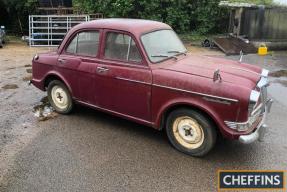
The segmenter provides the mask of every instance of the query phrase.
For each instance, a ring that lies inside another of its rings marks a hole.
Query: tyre
[[[198,157],[203,156],[209,152],[214,146],[216,142],[217,133],[216,135],[215,125],[205,116],[201,113],[191,109],[182,108],[174,111],[170,113],[167,119],[166,126],[166,132],[169,140],[172,145],[178,150],[184,153],[189,155]]]
[[[48,99],[51,105],[56,111],[57,112],[61,114],[67,114],[71,112],[73,108],[73,103],[71,95],[68,89],[64,83],[58,80],[54,80],[49,83],[47,91],[48,95]]]

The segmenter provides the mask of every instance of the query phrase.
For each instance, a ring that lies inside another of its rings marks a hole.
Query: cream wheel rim
[[[204,140],[204,133],[202,128],[200,124],[194,119],[190,117],[187,116],[177,117],[173,124],[173,133],[178,143],[185,147],[189,149],[195,149],[201,146]]]
[[[63,109],[67,108],[68,104],[68,96],[65,90],[61,87],[57,85],[52,88],[51,93],[52,99],[56,107],[61,108],[59,109]]]

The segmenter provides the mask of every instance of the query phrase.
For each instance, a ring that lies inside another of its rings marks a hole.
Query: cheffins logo
[[[219,170],[218,173],[218,190],[228,190],[228,189],[232,190],[237,189],[235,190],[246,189],[263,189],[267,190],[278,189],[285,190],[286,188],[286,183],[285,172],[283,171],[277,171],[245,170]]]

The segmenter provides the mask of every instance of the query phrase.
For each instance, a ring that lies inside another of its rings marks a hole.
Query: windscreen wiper
[[[167,52],[168,53],[175,53],[184,54],[186,57],[186,52],[176,51],[177,50],[172,50]]]
[[[169,58],[173,58],[177,60],[177,57],[173,56],[172,56],[161,54],[157,55],[151,55],[151,57],[162,57]]]

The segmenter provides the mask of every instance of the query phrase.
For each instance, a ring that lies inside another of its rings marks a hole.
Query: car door
[[[99,104],[100,107],[119,113],[150,122],[150,110],[151,88],[152,77],[150,68],[146,65],[144,65],[141,54],[134,40],[130,35],[123,32],[111,31],[105,31],[105,36],[103,42],[103,46],[101,58],[101,62],[97,67],[97,74],[95,82],[95,90],[98,92],[95,98]]]
[[[96,70],[98,63],[97,57],[99,48],[99,42],[100,30],[90,30],[88,31],[81,31],[74,35],[74,36],[68,44],[58,59],[58,66],[61,73],[64,77],[69,82],[73,92],[74,97],[79,100],[89,103],[96,104],[94,101],[94,81]]]

